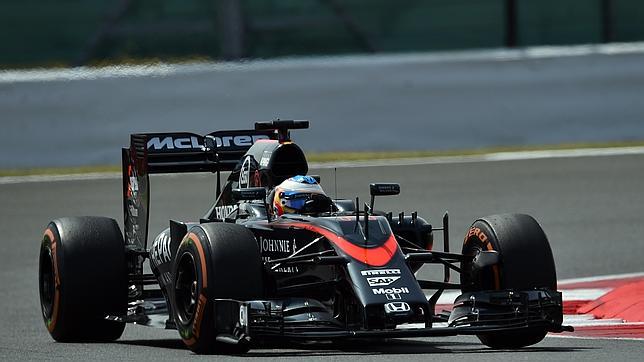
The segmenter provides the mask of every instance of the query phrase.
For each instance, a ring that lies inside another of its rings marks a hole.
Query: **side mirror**
[[[370,190],[371,200],[369,207],[369,212],[373,213],[374,204],[375,200],[375,196],[379,196],[398,195],[400,192],[400,185],[397,183],[370,183]],[[367,206],[365,203],[365,207]]]
[[[233,199],[236,201],[241,201],[260,200],[265,201],[266,195],[266,189],[263,187],[253,187],[249,188],[241,188],[233,189],[232,192]]]
[[[400,185],[397,183],[370,183],[370,194],[373,198],[373,196],[377,196],[398,195],[400,192]]]

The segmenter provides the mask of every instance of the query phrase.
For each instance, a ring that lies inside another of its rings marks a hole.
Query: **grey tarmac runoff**
[[[589,157],[546,158],[376,166],[313,169],[310,173],[321,174],[323,188],[332,196],[367,198],[369,181],[400,182],[402,190],[401,196],[378,199],[377,209],[415,212],[437,224],[446,208],[451,214],[451,250],[460,250],[461,238],[475,217],[499,212],[519,212],[531,214],[540,221],[550,240],[555,257],[559,279],[642,272],[642,257],[644,253],[644,194],[641,181],[644,177],[644,154],[626,154]],[[121,184],[119,178],[98,178],[93,179],[0,183],[0,217],[3,233],[0,265],[2,292],[0,296],[0,360],[166,360],[185,358],[200,360],[227,359],[231,357],[192,355],[183,345],[176,332],[129,325],[120,341],[109,344],[56,344],[44,328],[39,306],[37,286],[37,259],[42,230],[51,218],[70,215],[105,215],[121,220]],[[644,340],[555,338],[549,337],[535,346],[515,351],[496,351],[483,347],[475,337],[458,337],[305,345],[263,345],[242,357],[277,360],[298,358],[315,359],[352,359],[370,361],[400,358],[417,361],[435,358],[478,361],[493,360],[639,360],[644,349]],[[208,208],[214,186],[211,175],[156,176],[152,181],[151,231],[165,228],[168,219],[195,219]],[[428,268],[420,271],[425,278],[434,272]]]

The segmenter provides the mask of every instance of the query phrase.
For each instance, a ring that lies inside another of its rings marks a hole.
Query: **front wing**
[[[333,319],[331,315],[317,301],[304,299],[287,303],[282,300],[240,301],[228,299],[216,299],[214,304],[218,334],[217,340],[226,343],[248,343],[255,339],[270,339],[274,338],[308,340],[355,338],[397,338],[492,334],[501,332],[537,329],[553,332],[573,331],[572,327],[562,325],[562,312],[561,293],[545,289],[529,291],[488,291],[462,294],[456,301],[447,323],[438,323],[434,326],[421,324],[402,324],[393,329],[348,329]]]

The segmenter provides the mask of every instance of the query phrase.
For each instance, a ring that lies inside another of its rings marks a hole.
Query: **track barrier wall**
[[[384,52],[399,52],[524,46],[636,41],[644,39],[644,3],[640,0],[341,0],[95,0],[3,0],[0,4],[0,67],[5,68],[57,65],[66,66],[130,60],[205,58],[210,59],[267,58],[280,56]]]

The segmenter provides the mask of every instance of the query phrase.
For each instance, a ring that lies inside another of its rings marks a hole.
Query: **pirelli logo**
[[[360,273],[364,276],[385,276],[396,275],[400,275],[401,273],[400,269],[379,269],[375,270],[364,270]]]

